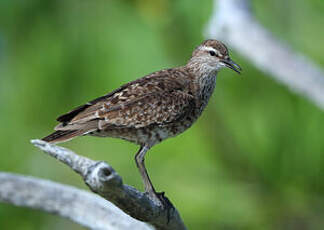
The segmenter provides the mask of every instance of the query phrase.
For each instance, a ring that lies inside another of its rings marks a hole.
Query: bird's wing
[[[152,74],[127,84],[109,94],[105,95],[77,108],[66,114],[61,116],[57,120],[62,123],[56,127],[56,130],[83,129],[86,126],[92,125],[87,129],[103,129],[110,126],[117,127],[143,127],[154,123],[159,124],[165,124],[177,119],[183,115],[187,110],[191,109],[194,104],[194,100],[192,95],[188,93],[188,81],[181,76],[181,72],[176,74],[169,73],[170,70],[164,70]]]
[[[194,99],[192,95],[179,91],[174,91],[172,92],[163,92],[148,94],[138,99],[134,100],[129,103],[119,105],[115,107],[108,108],[99,113],[100,118],[99,125],[99,129],[104,129],[111,126],[118,127],[131,127],[138,128],[147,126],[152,124],[163,125],[173,122],[187,114],[194,108]]]

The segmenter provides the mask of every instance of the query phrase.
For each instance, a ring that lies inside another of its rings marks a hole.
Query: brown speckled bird
[[[52,143],[57,143],[67,141],[78,136],[89,135],[103,137],[109,137],[120,138],[140,145],[140,149],[136,155],[135,159],[143,180],[146,191],[152,199],[160,198],[152,184],[145,168],[144,159],[146,152],[153,146],[170,137],[173,137],[183,132],[191,126],[201,114],[206,106],[215,87],[217,73],[222,67],[227,67],[239,73],[242,68],[230,59],[226,46],[222,43],[216,40],[206,40],[194,50],[191,58],[185,66],[177,67],[158,71],[126,84],[108,94],[91,101],[57,118],[60,124],[55,127],[56,131],[42,140]]]

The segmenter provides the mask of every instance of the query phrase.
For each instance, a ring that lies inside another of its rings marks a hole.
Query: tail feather
[[[77,136],[84,134],[84,130],[58,130],[47,136],[41,139],[44,141],[51,143],[55,143],[68,141]]]

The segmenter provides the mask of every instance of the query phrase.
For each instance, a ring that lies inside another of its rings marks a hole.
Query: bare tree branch
[[[274,37],[256,21],[250,11],[249,0],[214,0],[214,11],[212,17],[206,30],[206,37],[215,37],[224,41],[253,63],[258,68],[263,71],[271,74],[278,81],[287,85],[292,90],[304,96],[324,110],[324,73],[322,69],[300,54],[293,51],[287,46]]]
[[[136,220],[127,215],[111,203],[100,197],[94,194],[68,186],[37,178],[29,177],[15,174],[0,172],[0,201],[16,205],[40,210],[67,218],[81,225],[91,229],[104,230],[138,229],[141,230],[152,230],[153,228],[144,223]]]
[[[85,182],[92,191],[114,204],[126,213],[135,219],[149,223],[157,229],[166,230],[182,230],[186,229],[177,210],[170,204],[171,208],[167,209],[162,205],[150,199],[148,195],[137,190],[130,186],[123,184],[122,179],[112,167],[105,162],[99,161],[99,162],[80,156],[65,148],[50,144],[40,140],[33,140],[32,143],[37,147],[72,168],[76,172],[81,175]],[[57,194],[66,194],[70,192],[66,192]],[[128,228],[118,228],[121,229],[130,229]],[[90,208],[87,209],[96,212]],[[103,205],[107,205],[106,201]],[[46,210],[45,206],[42,210]],[[137,229],[145,229],[143,227]],[[146,229],[149,229],[146,224]],[[86,226],[92,226],[90,224]],[[74,219],[70,216],[69,218]]]

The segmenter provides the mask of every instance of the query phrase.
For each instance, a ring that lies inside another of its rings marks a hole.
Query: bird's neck
[[[205,76],[201,76],[198,81],[200,82],[198,84],[199,86],[197,94],[197,98],[199,101],[198,106],[202,112],[208,103],[209,100],[211,96],[214,91],[216,84],[216,77],[217,73],[213,73]]]
[[[192,88],[193,95],[195,96],[196,100],[196,105],[199,110],[200,114],[206,106],[215,88],[216,82],[217,71],[213,68],[211,68],[206,65],[201,64],[197,65],[192,64],[188,66],[188,68],[191,74]]]

